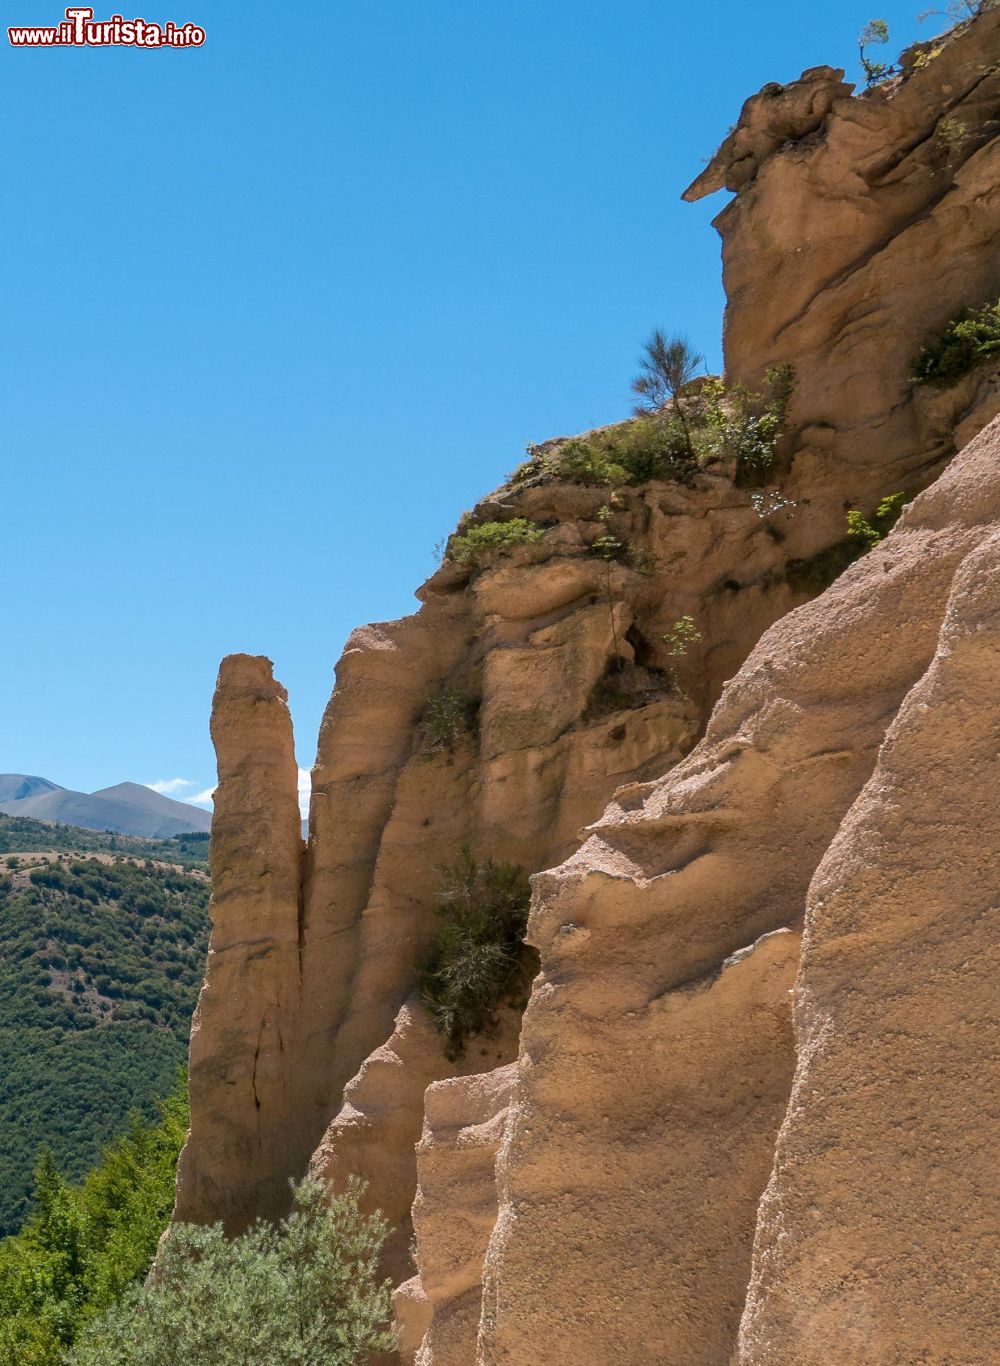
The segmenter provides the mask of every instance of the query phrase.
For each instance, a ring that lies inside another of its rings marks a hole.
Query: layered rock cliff
[[[288,1179],[310,1171],[338,1186],[357,1172],[396,1230],[387,1249],[404,1359],[424,1363],[730,1362],[974,1362],[979,1248],[974,1205],[986,1178],[972,1138],[984,1119],[974,1047],[985,1009],[987,858],[997,839],[966,772],[987,785],[997,766],[996,628],[1000,421],[1000,381],[988,364],[943,389],[911,383],[913,356],[952,316],[1000,297],[1000,11],[989,12],[939,45],[906,54],[901,77],[860,97],[827,67],[757,94],[689,196],[728,187],[736,196],[722,212],[728,380],[755,386],[768,365],[794,365],[797,381],[770,488],[750,488],[726,462],[608,492],[541,467],[495,491],[465,524],[531,519],[541,536],[478,564],[447,562],[420,591],[419,613],[351,636],[320,735],[307,846],[298,833],[291,729],[283,692],[263,659],[226,659],[212,712],[220,775],[213,840],[214,940],[191,1048],[192,1131],[179,1169],[177,1217],[240,1226],[285,1207]],[[527,1010],[507,1004],[492,1030],[451,1061],[414,988],[435,933],[436,870],[464,844],[537,874],[528,936],[541,958]],[[847,510],[923,489],[887,540],[815,597],[838,566]],[[459,705],[462,718],[444,744],[427,722],[436,697]],[[670,625],[690,616],[702,637],[680,661],[669,650]],[[620,561],[595,553],[608,532],[631,553]]]

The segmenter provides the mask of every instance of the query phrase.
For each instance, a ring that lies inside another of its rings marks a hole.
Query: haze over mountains
[[[148,838],[169,838],[174,835],[211,830],[211,813],[160,794],[141,784],[126,782],[88,794],[66,789],[42,777],[19,774],[0,774],[0,813]]]

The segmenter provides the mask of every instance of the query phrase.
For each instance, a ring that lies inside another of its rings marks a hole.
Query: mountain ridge
[[[210,831],[211,813],[165,796],[141,784],[126,782],[88,793],[68,789],[36,775],[0,774],[0,813],[144,838],[167,838],[179,834]]]

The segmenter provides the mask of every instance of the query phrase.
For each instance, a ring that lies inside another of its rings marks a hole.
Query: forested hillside
[[[190,1022],[202,976],[207,943],[210,884],[204,872],[179,865],[185,854],[172,840],[174,863],[135,858],[131,845],[148,850],[152,843],[46,826],[32,831],[10,829],[39,823],[0,820],[0,839],[19,850],[0,857],[0,1236],[17,1230],[27,1213],[34,1166],[40,1146],[46,1145],[63,1175],[78,1179],[94,1164],[105,1144],[123,1130],[131,1108],[151,1117],[157,1100],[170,1090],[186,1054]],[[25,852],[46,838],[64,852]],[[199,863],[205,859],[207,842],[196,845]],[[74,841],[84,844],[83,857],[70,852]]]
[[[125,836],[63,824],[50,823],[26,817],[8,816],[0,812],[0,855],[37,851],[109,853],[178,864],[208,871],[209,834],[200,832],[193,832],[158,840]]]

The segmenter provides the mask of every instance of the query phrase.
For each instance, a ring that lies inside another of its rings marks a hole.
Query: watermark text
[[[146,48],[182,48],[203,46],[206,36],[204,28],[189,22],[182,25],[169,21],[158,23],[139,18],[127,20],[120,14],[114,14],[107,20],[95,21],[93,7],[74,6],[65,9],[65,18],[56,25],[47,27],[8,27],[9,42],[16,47],[94,46],[132,46]]]

